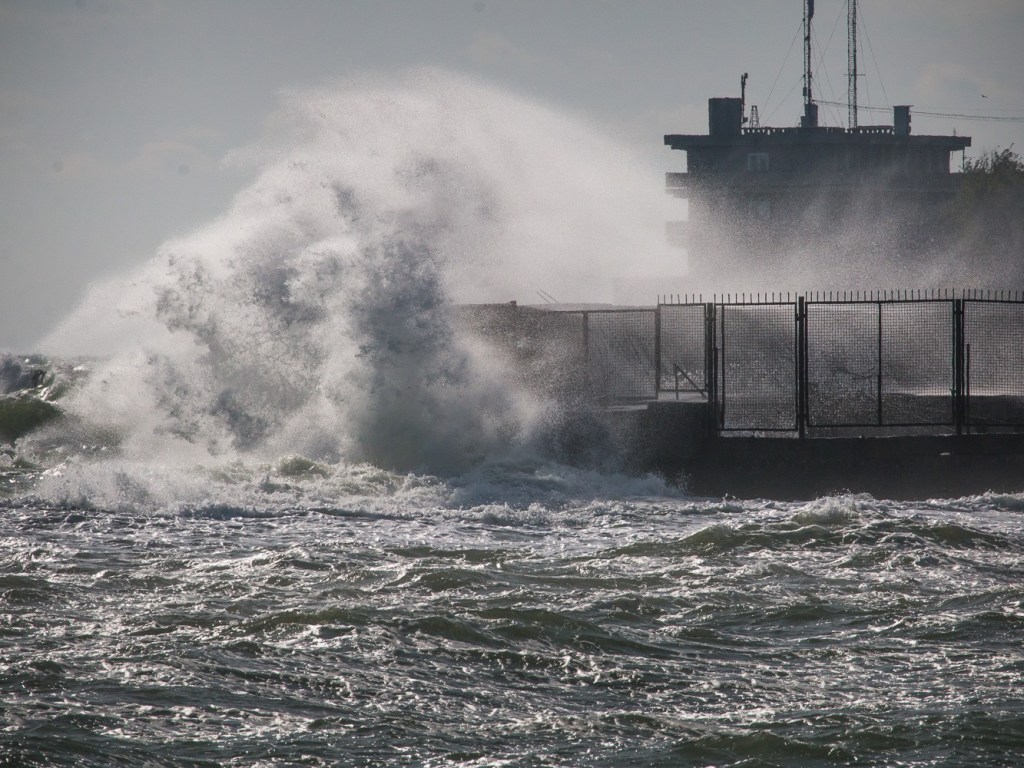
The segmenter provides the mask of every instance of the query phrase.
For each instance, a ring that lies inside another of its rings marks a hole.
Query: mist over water
[[[68,404],[82,423],[119,434],[126,455],[192,461],[246,455],[274,457],[295,452],[321,461],[369,461],[394,469],[458,470],[527,435],[540,405],[502,383],[502,373],[452,327],[451,305],[466,302],[536,302],[540,289],[564,302],[653,301],[653,296],[622,293],[638,275],[681,274],[682,264],[663,242],[665,205],[661,188],[621,146],[559,111],[442,71],[422,70],[388,83],[367,79],[286,94],[266,138],[229,158],[254,169],[255,178],[221,218],[167,244],[135,274],[93,287],[85,301],[41,346],[51,354],[99,356],[103,361]]]

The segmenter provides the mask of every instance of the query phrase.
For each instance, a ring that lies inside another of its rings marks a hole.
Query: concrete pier
[[[985,434],[877,435],[846,437],[808,437],[723,434],[710,427],[706,402],[660,401],[608,410],[624,465],[634,471],[654,471],[676,481],[695,495],[775,498],[782,500],[810,499],[834,493],[867,493],[879,498],[910,499],[972,495],[991,491],[1001,493],[1024,492],[1024,433]]]

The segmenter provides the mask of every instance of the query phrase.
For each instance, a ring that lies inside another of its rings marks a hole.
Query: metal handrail
[[[706,390],[698,385],[679,365],[673,362],[673,368],[675,389],[674,390],[676,398],[678,401],[680,391],[679,386],[679,379],[681,374],[693,386],[693,390],[702,394],[706,394]]]

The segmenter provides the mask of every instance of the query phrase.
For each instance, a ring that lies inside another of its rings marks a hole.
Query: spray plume
[[[617,278],[636,275],[639,258],[652,274],[682,271],[662,239],[665,201],[660,187],[621,146],[560,112],[450,73],[429,69],[386,83],[367,79],[284,95],[271,136],[229,158],[256,168],[256,177],[221,218],[185,237],[167,242],[150,262],[128,277],[93,287],[83,304],[43,344],[47,353],[100,355],[102,362],[68,403],[78,420],[116,432],[124,449],[134,455],[193,460],[297,453],[323,460],[368,461],[390,468],[441,471],[465,465],[528,430],[535,406],[503,384],[501,374],[457,334],[450,310],[453,303],[524,300],[542,289],[564,301],[611,301]]]

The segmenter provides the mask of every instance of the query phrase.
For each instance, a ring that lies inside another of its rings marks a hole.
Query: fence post
[[[716,319],[715,367],[716,379],[717,410],[718,424],[721,429],[725,428],[725,420],[727,388],[728,378],[726,368],[726,307],[724,303],[716,307],[716,312],[721,311],[721,317]],[[719,329],[722,337],[718,338]],[[720,371],[721,377],[717,378]]]
[[[654,349],[654,368],[655,382],[654,391],[656,400],[658,399],[661,391],[662,371],[661,346],[661,308],[660,304],[655,308]]]
[[[954,366],[953,399],[953,409],[956,435],[963,434],[965,415],[965,394],[964,389],[965,363],[964,302],[962,298],[953,300],[953,344]]]
[[[883,409],[883,322],[882,301],[877,302],[877,389],[876,393],[877,403],[877,425],[882,427],[884,418]]]
[[[714,302],[704,304],[705,330],[705,341],[704,345],[705,357],[704,364],[705,378],[704,383],[707,391],[708,419],[712,430],[716,431],[721,424],[718,419],[718,376],[717,363],[718,355],[716,335],[716,306]]]
[[[964,420],[968,434],[971,434],[972,429],[971,414],[971,347],[969,343],[965,343],[964,366],[964,388],[965,394],[964,398],[965,406],[965,415]]]
[[[804,296],[799,296],[797,300],[795,321],[796,325],[796,415],[798,435],[802,440],[805,436],[807,421],[807,393],[808,383],[807,350],[806,305]]]

